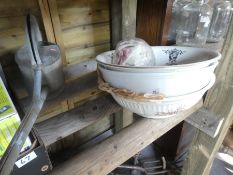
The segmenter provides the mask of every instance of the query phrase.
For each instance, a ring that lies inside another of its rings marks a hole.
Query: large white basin
[[[101,65],[107,69],[112,70],[126,72],[153,72],[180,71],[190,69],[194,69],[206,67],[212,64],[217,62],[221,58],[221,54],[217,51],[211,50],[212,49],[198,48],[187,47],[173,46],[153,46],[152,49],[154,53],[156,61],[156,66],[148,67],[138,67],[124,66],[113,64],[112,65],[112,60],[114,51],[111,51],[105,52],[97,56],[96,59],[99,65]]]
[[[117,102],[122,106],[132,111],[133,112],[145,117],[156,118],[166,117],[174,115],[181,111],[185,110],[191,107],[200,100],[205,92],[212,87],[215,81],[214,71],[217,66],[221,56],[219,52],[212,50],[200,48],[183,47],[175,46],[158,46],[152,47],[155,57],[157,66],[149,67],[136,67],[124,66],[112,64],[112,58],[114,51],[111,51],[98,55],[96,59],[98,64],[98,68],[104,81],[108,83],[114,88],[125,89],[136,93],[153,94],[163,94],[165,98],[161,100],[150,101],[146,100],[138,101],[134,99],[122,96],[116,93],[118,91],[109,91]]]
[[[218,63],[214,63],[213,65],[206,67],[198,69],[193,69],[180,71],[162,72],[156,72],[136,73],[115,71],[106,69],[100,65],[98,67],[105,82],[108,82],[112,87],[124,89],[139,93],[147,93],[156,94],[158,93],[163,94],[167,97],[178,96],[194,92],[199,90],[206,86],[209,82],[212,75]]]

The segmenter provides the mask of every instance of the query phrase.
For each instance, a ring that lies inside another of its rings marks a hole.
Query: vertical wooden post
[[[111,49],[114,50],[118,42],[122,40],[122,0],[109,0],[110,12],[110,28],[111,28],[110,32],[111,38],[110,36],[111,42]]]
[[[170,21],[172,9],[173,0],[138,0],[137,22],[137,32],[136,36],[143,39],[148,43],[151,45],[166,45],[167,43],[167,36],[170,23]]]
[[[65,49],[63,41],[61,27],[58,11],[57,4],[56,0],[38,0],[38,1],[40,8],[44,25],[47,38],[48,41],[53,42],[54,42],[59,45],[61,52],[61,54],[63,65],[66,65],[66,60]]]
[[[126,109],[123,109],[123,110],[119,112],[114,114],[115,120],[115,132],[119,132],[122,129],[126,127],[132,123],[133,123],[133,113]]]
[[[224,122],[218,136],[213,138],[202,132],[198,129],[195,129],[195,135],[192,142],[190,149],[189,148],[188,158],[185,162],[182,174],[185,175],[196,175],[196,174],[200,175],[204,174],[205,175],[209,174],[210,169],[213,161],[217,152],[221,145],[231,123],[233,118],[233,60],[232,62],[233,54],[233,18],[230,23],[229,30],[225,42],[222,53],[222,58],[221,62],[216,71],[217,77],[216,82],[213,88],[208,92],[207,97],[203,105],[209,110],[213,112],[219,116],[224,118]]]
[[[112,49],[115,49],[116,45],[120,40],[128,38],[134,38],[136,33],[136,18],[137,4],[137,0],[110,0],[110,6],[111,26],[111,41]],[[127,126],[133,122],[133,113],[127,110],[128,109],[123,109],[123,112],[120,113],[115,115],[115,127],[116,131],[118,131],[123,128]]]
[[[122,3],[122,39],[130,38],[134,38],[136,34],[136,18],[137,4],[137,0],[123,0]]]
[[[161,33],[161,45],[167,45],[168,43],[168,34],[171,20],[172,12],[173,0],[167,0],[167,2],[165,6],[165,12],[163,20],[162,28]]]
[[[49,8],[48,1],[46,0],[38,0],[39,5],[42,17],[45,30],[45,31],[47,37],[47,41],[55,43],[56,42],[54,34],[53,26],[51,17]]]

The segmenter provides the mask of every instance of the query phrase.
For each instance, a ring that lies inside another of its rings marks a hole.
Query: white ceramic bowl
[[[212,64],[217,62],[221,58],[221,54],[218,52],[213,50],[202,48],[185,47],[175,46],[153,46],[152,49],[154,53],[156,61],[155,61],[157,66],[147,67],[140,67],[124,66],[113,64],[112,65],[112,60],[114,51],[111,51],[105,52],[97,56],[96,59],[99,65],[101,65],[107,69],[112,70],[126,72],[155,72],[178,71],[190,69],[194,69],[206,67]]]
[[[123,97],[116,94],[112,93],[113,98],[123,107],[126,108],[131,111],[140,115],[141,116],[149,118],[165,118],[173,116],[181,112],[190,108],[198,102],[202,97],[206,91],[212,87],[215,81],[215,75],[213,75],[208,85],[203,88],[200,90],[189,94],[175,97],[165,98],[166,99],[150,102],[144,102],[123,98]]]
[[[140,93],[149,93],[154,94],[158,93],[163,94],[167,97],[177,96],[191,93],[199,90],[206,86],[209,82],[212,75],[218,63],[214,63],[213,65],[202,68],[196,69],[190,69],[181,71],[159,72],[133,73],[129,72],[124,72],[109,70],[99,64],[98,68],[100,71],[105,82],[107,82],[113,87],[125,89],[135,92]]]

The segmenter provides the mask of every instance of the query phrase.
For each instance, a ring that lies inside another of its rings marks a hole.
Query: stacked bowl
[[[200,100],[206,91],[212,87],[215,81],[214,71],[217,66],[221,56],[219,52],[212,50],[200,48],[183,47],[175,46],[156,46],[152,48],[155,58],[156,66],[146,67],[138,67],[117,65],[112,63],[114,51],[109,51],[101,54],[96,57],[99,71],[104,81],[112,87],[122,89],[141,94],[162,94],[164,98],[152,100],[138,100],[127,98],[111,91],[113,97],[121,106],[126,108],[133,112],[145,117],[152,118],[163,118],[172,116],[193,106]]]

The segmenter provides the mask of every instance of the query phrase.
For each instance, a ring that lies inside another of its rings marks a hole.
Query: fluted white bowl
[[[192,93],[180,96],[174,97],[166,98],[162,100],[151,101],[149,102],[138,101],[130,99],[125,98],[114,93],[112,93],[113,98],[123,107],[141,116],[149,118],[165,118],[173,116],[181,112],[190,108],[196,104],[202,97],[206,91],[212,87],[215,81],[215,75],[212,75],[212,76],[207,86],[206,86],[200,90]]]

